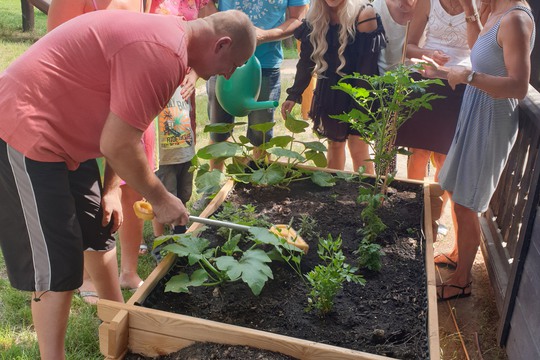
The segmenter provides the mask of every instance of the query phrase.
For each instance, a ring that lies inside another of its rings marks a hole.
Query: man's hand
[[[171,224],[172,226],[179,225],[186,225],[188,221],[189,214],[187,210],[181,200],[172,194],[168,192],[168,196],[161,201],[156,203],[152,203],[152,205],[156,220],[160,223],[165,224]]]
[[[123,215],[121,202],[120,198],[121,192],[119,188],[112,190],[107,192],[103,194],[101,202],[103,213],[102,222],[102,226],[106,226],[112,221],[111,233],[115,233],[123,223]]]

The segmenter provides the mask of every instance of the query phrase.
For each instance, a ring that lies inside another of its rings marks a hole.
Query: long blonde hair
[[[328,6],[324,0],[312,0],[306,19],[311,27],[311,32],[310,41],[314,49],[311,58],[315,63],[314,72],[320,77],[328,69],[328,65],[324,58],[324,56],[328,50],[328,44],[326,40],[326,35],[329,29],[330,19],[330,11]],[[338,55],[340,62],[336,72],[340,75],[344,75],[341,71],[345,65],[346,61],[343,54],[350,39],[354,38],[356,31],[356,24],[360,11],[365,5],[369,3],[367,0],[345,0],[342,8],[338,10],[339,23],[341,26],[339,32],[339,39],[340,45],[338,51]]]

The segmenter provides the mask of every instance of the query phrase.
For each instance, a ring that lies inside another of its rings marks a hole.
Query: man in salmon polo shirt
[[[228,11],[189,22],[180,21],[178,17],[154,15],[112,10],[87,13],[63,24],[38,41],[0,75],[0,222],[0,243],[12,287],[33,293],[32,314],[42,360],[65,360],[64,341],[72,294],[82,284],[83,250],[94,244],[83,244],[81,233],[85,231],[85,225],[77,220],[77,208],[86,202],[83,190],[70,188],[70,173],[83,161],[102,156],[113,171],[152,203],[157,220],[161,223],[184,225],[188,219],[187,210],[179,199],[167,191],[149,167],[140,142],[142,134],[182,82],[188,68],[193,68],[203,79],[218,74],[228,77],[254,53],[256,42],[255,29],[245,14],[238,11]]]

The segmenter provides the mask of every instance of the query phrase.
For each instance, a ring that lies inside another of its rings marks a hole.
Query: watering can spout
[[[278,107],[278,101],[266,101],[256,102],[259,95],[262,77],[260,63],[256,57],[252,56],[245,64],[237,68],[230,78],[226,79],[222,76],[217,77],[215,90],[217,99],[223,109],[230,114],[237,117],[247,116],[251,111]]]
[[[253,99],[248,99],[250,100],[246,101],[244,105],[245,109],[246,109],[250,111],[267,109],[272,108],[274,108],[278,106],[278,102],[276,101],[256,101]]]

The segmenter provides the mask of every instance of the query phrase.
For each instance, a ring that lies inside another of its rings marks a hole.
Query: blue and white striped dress
[[[465,92],[453,141],[444,164],[439,175],[441,187],[453,193],[452,199],[457,203],[478,212],[486,211],[490,200],[495,190],[517,135],[518,127],[517,99],[495,99],[483,91],[473,86],[467,86]],[[498,76],[507,76],[502,47],[497,42],[497,35],[502,17],[516,9],[525,11],[535,22],[530,9],[521,6],[515,6],[507,11],[489,31],[478,38],[471,51],[472,70],[482,73]],[[531,50],[534,43],[535,29],[533,29],[531,40]]]

